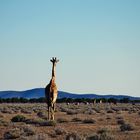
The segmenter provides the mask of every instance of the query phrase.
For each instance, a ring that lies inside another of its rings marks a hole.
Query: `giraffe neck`
[[[55,64],[53,64],[52,69],[52,77],[53,79],[56,75],[55,74]]]

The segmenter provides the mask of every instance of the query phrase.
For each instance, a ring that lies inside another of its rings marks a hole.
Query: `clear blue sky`
[[[57,56],[60,60],[57,66],[57,84],[60,90],[71,92],[84,93],[111,94],[122,94],[136,96],[140,96],[140,0],[60,0],[25,0],[21,1],[17,0],[0,0],[0,90],[23,90],[38,87],[44,87],[49,81],[51,77],[51,64],[48,60],[53,56]]]

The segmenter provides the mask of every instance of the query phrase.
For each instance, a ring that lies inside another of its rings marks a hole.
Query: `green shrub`
[[[123,124],[120,126],[120,130],[123,131],[133,131],[134,129],[134,127],[130,124]]]
[[[47,124],[47,126],[56,126],[56,121],[54,120],[50,121],[48,121]]]
[[[113,110],[108,110],[107,113],[114,113]]]
[[[95,123],[96,121],[94,119],[90,118],[89,119],[85,119],[84,118],[83,123]]]
[[[55,126],[56,125],[56,121],[48,121],[41,119],[28,119],[27,121],[26,119],[26,124],[32,124],[40,126]]]
[[[11,120],[13,122],[23,122],[27,119],[22,115],[18,115],[14,116]]]

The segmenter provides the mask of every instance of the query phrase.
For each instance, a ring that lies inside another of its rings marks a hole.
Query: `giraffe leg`
[[[55,102],[53,105],[53,110],[55,113]]]
[[[50,108],[48,104],[48,120],[50,120]]]
[[[53,109],[52,107],[53,111],[53,115],[52,119],[54,120],[54,116],[55,110],[55,104],[53,104]]]
[[[54,120],[54,106],[52,104],[51,109],[51,120]]]

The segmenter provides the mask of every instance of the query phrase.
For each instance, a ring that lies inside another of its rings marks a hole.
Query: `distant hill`
[[[37,88],[33,89],[24,91],[0,91],[0,98],[11,98],[15,97],[19,98],[21,97],[29,99],[34,98],[38,98],[46,96],[44,94],[44,88]],[[125,98],[129,98],[131,100],[140,100],[140,97],[135,97],[123,95],[105,95],[89,94],[82,94],[70,93],[62,91],[59,91],[58,98],[74,98],[72,99],[79,98],[107,98],[105,99],[112,98],[120,99]]]

